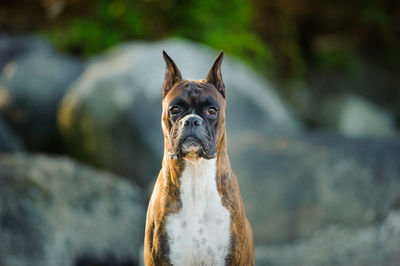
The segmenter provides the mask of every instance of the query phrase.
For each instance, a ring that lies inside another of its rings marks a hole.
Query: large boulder
[[[19,140],[13,133],[2,119],[0,116],[0,153],[9,152],[16,152],[24,150]]]
[[[73,155],[94,165],[109,169],[117,173],[130,176],[144,186],[153,180],[160,166],[163,144],[160,122],[161,116],[161,92],[165,69],[161,51],[165,49],[175,61],[182,72],[184,79],[203,79],[218,52],[199,44],[182,40],[172,39],[154,43],[142,42],[129,43],[118,47],[94,60],[86,69],[79,79],[70,89],[62,103],[59,114],[59,123],[64,137]],[[283,133],[290,134],[300,132],[300,126],[270,84],[241,63],[227,55],[223,62],[222,71],[227,90],[227,127],[230,134],[240,134],[243,128],[252,129],[271,135]]]
[[[305,240],[286,245],[258,247],[256,250],[256,265],[261,266],[304,266],[315,265],[334,266],[338,265],[347,266],[374,266],[378,265],[393,266],[398,266],[400,261],[400,211],[392,211],[384,221],[385,222],[361,228],[337,226],[333,226],[318,232],[310,239]]]
[[[136,186],[129,182],[107,173],[95,171],[87,167],[75,163],[68,159],[59,158],[53,159],[43,156],[23,156],[19,155],[9,156],[3,155],[0,159],[0,265],[7,266],[23,266],[27,265],[38,266],[60,266],[107,265],[111,266],[126,265],[137,265],[139,249],[143,242],[143,235],[145,215],[141,193]]]
[[[400,142],[396,139],[353,139],[334,135],[320,134],[307,134],[302,136],[280,137],[266,137],[256,133],[243,133],[241,137],[231,138],[231,142],[236,142],[228,150],[234,171],[237,175],[246,208],[246,212],[253,227],[256,244],[266,244],[283,243],[310,236],[313,232],[331,224],[341,224],[351,226],[365,226],[384,219],[392,209],[398,208],[400,201]]]
[[[4,64],[0,76],[0,112],[13,129],[19,136],[29,150],[39,151],[56,152],[60,151],[59,133],[56,121],[56,115],[59,104],[68,86],[76,79],[83,69],[82,63],[78,60],[69,56],[60,55],[54,51],[42,41],[33,37],[12,37],[0,36],[0,53],[5,53],[0,58],[0,65]]]

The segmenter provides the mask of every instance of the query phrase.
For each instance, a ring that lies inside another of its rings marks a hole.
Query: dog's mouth
[[[198,153],[203,149],[201,141],[197,138],[193,136],[188,136],[182,141],[180,145],[182,154],[193,153]]]
[[[204,150],[201,141],[197,138],[193,136],[188,136],[181,142],[180,147],[182,158],[192,163],[197,163],[200,159],[204,153],[203,150]]]
[[[182,158],[192,163],[197,163],[201,158],[206,159],[210,159],[215,158],[216,154],[210,154],[209,150],[201,140],[195,136],[191,135],[185,138],[181,139],[181,140],[178,145],[175,153],[170,153],[171,158],[174,159]]]

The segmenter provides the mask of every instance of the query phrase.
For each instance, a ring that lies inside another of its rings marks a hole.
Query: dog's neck
[[[216,185],[215,181],[216,173],[216,159],[204,160],[206,159],[201,158],[197,163],[193,163],[188,161],[183,162],[185,163],[184,170],[181,176],[181,196],[182,202],[187,203],[189,208],[200,207],[207,201],[203,200],[208,196],[208,192],[211,190],[216,190]]]

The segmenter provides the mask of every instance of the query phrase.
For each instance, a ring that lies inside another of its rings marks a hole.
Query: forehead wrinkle
[[[203,80],[183,80],[177,84],[176,84],[167,97],[171,103],[177,103],[177,101],[183,101],[188,104],[199,103],[206,101],[210,96],[220,99],[219,94],[214,87]]]
[[[202,80],[197,80],[189,82],[187,86],[189,91],[189,96],[193,102],[198,101],[196,102],[204,101],[204,98],[209,98],[210,94],[214,97],[216,96],[215,90]]]
[[[199,93],[199,87],[194,84],[191,82],[187,82],[177,88],[174,95],[175,98],[180,98],[179,102],[180,101],[184,101],[188,103],[188,104],[195,103],[198,97]]]

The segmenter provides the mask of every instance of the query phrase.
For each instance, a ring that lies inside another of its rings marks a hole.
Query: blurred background
[[[1,0],[0,5],[0,266],[46,265],[140,265],[147,203],[161,163],[163,141],[160,124],[161,108],[161,89],[165,68],[161,53],[165,49],[178,65],[185,79],[203,79],[220,49],[226,52],[222,72],[227,89],[227,112],[228,150],[233,168],[238,178],[247,213],[254,232],[257,265],[400,265],[400,2],[387,0],[342,1],[278,0],[185,1],[179,0]]]

